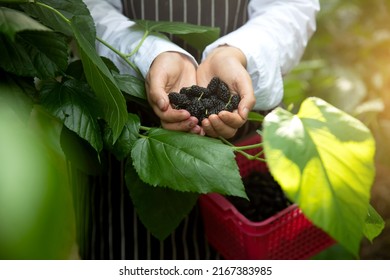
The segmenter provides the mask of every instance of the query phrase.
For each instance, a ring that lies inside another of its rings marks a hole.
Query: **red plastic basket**
[[[285,260],[290,259],[307,259],[334,244],[334,240],[327,235],[324,231],[315,226],[306,218],[298,207],[294,204],[264,221],[260,222],[252,222],[239,212],[232,203],[220,194],[214,193],[200,196],[199,203],[201,208],[206,236],[209,242],[221,255],[224,259],[281,259]],[[237,153],[236,158],[242,178],[246,176],[253,171],[268,172],[266,164],[256,161],[247,159],[243,156]],[[257,143],[261,138],[257,134],[236,145],[247,145]],[[246,151],[253,154],[258,153],[261,149],[255,149]]]

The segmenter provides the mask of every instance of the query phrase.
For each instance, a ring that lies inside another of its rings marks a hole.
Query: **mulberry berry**
[[[173,107],[176,109],[185,109],[191,102],[185,94],[181,94],[176,92],[170,92],[168,96],[170,103],[175,106]]]
[[[221,81],[219,84],[217,91],[217,95],[219,99],[223,100],[225,103],[229,102],[230,96],[229,88],[228,87],[225,83]]]
[[[200,102],[196,102],[189,105],[186,109],[191,115],[197,118],[199,122],[204,119],[205,113],[205,109],[201,103]]]
[[[195,85],[192,85],[186,92],[187,95],[194,97],[208,97],[209,95],[209,90],[206,88]]]
[[[233,112],[234,110],[233,105],[231,103],[227,103],[229,104],[226,104],[225,109],[226,111]]]
[[[206,110],[207,109],[211,109],[215,107],[215,101],[213,99],[209,98],[204,98],[206,99],[202,99],[202,103]]]
[[[237,109],[240,101],[241,101],[241,99],[239,95],[232,95],[230,99],[230,104],[232,105],[233,109]]]
[[[207,87],[209,89],[210,93],[215,94],[216,94],[220,81],[221,80],[217,77],[213,77],[211,81],[209,83]]]
[[[213,114],[217,114],[223,110],[225,110],[225,103],[220,100],[217,100],[219,101],[215,103],[213,108],[212,108],[208,110],[207,111],[207,115],[206,113],[207,117],[208,117]]]

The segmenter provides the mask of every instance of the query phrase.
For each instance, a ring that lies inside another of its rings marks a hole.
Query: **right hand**
[[[253,108],[255,104],[255,98],[251,79],[249,74],[246,69],[246,58],[243,52],[237,48],[229,46],[220,46],[212,51],[202,62],[197,69],[197,81],[199,85],[206,86],[213,77],[217,76],[229,86],[230,90],[240,95],[241,99],[237,111],[232,112],[222,111],[217,115],[212,115],[208,118],[202,121],[202,126],[205,132],[208,136],[215,137],[221,136],[228,139],[234,136],[240,127],[244,125],[247,120],[248,114]]]
[[[160,119],[163,128],[170,130],[189,132],[204,135],[203,129],[197,124],[198,122],[197,118],[190,116],[189,112],[185,110],[177,110],[172,108],[169,101],[168,94],[171,92],[179,92],[182,87],[187,87],[196,84],[196,67],[189,57],[183,54],[175,52],[164,52],[157,56],[153,62],[146,77],[146,90],[149,103],[156,114]]]

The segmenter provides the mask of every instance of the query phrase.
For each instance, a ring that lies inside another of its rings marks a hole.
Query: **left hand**
[[[146,77],[146,90],[149,103],[156,114],[160,119],[163,128],[170,130],[188,132],[203,135],[204,133],[202,128],[197,124],[198,120],[194,117],[190,115],[188,111],[184,110],[177,110],[172,108],[169,101],[168,94],[173,91],[179,92],[182,87],[190,86],[196,83],[196,68],[192,61],[186,55],[175,52],[163,52],[155,58]]]

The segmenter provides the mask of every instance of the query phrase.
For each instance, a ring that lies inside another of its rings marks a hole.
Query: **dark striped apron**
[[[115,159],[111,154],[102,159],[105,167],[100,176],[89,176],[86,183],[82,176],[74,176],[76,189],[75,194],[79,250],[81,259],[205,259],[218,259],[219,255],[208,244],[205,238],[199,208],[195,207],[174,232],[165,241],[160,241],[152,236],[139,220],[135,212],[124,181],[124,163]],[[127,0],[123,1],[124,13],[131,19],[140,19],[178,21],[207,26],[220,27],[221,35],[231,32],[243,24],[247,19],[247,0]],[[196,57],[200,57],[200,53],[193,53]]]
[[[167,21],[175,21],[220,28],[221,36],[231,32],[235,30],[246,22],[247,18],[247,0],[126,0],[123,1],[124,12],[130,19],[141,19]],[[193,54],[196,58],[200,59],[200,54],[191,52],[194,51],[180,41],[173,38],[174,42],[185,48]]]

